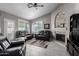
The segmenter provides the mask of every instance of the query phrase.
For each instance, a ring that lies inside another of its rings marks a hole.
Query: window
[[[14,39],[15,26],[15,22],[12,20],[8,19],[4,19],[4,33],[7,37],[7,38],[11,40]]]
[[[30,31],[30,29],[29,22],[23,20],[19,20],[18,23],[18,30],[21,31],[26,31],[28,34]]]
[[[14,32],[14,23],[10,22],[8,22],[7,25],[8,25],[7,32],[10,33]]]
[[[23,31],[27,30],[26,29],[26,23],[22,22],[19,22],[18,26],[18,30]]]
[[[41,30],[43,29],[43,22],[41,21],[37,21],[33,23],[32,26],[32,33],[37,33]]]

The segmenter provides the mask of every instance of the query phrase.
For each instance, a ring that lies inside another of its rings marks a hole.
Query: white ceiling
[[[42,16],[51,12],[54,10],[55,10],[55,8],[60,4],[56,3],[40,3],[44,5],[44,7],[41,7],[36,10],[35,8],[29,8],[27,7],[27,3],[0,3],[0,10],[4,11],[17,16],[24,18],[29,20],[34,19],[38,17]]]

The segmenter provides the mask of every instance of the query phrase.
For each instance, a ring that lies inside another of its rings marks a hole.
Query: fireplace
[[[55,31],[56,36],[56,40],[58,40],[64,42],[65,42],[65,32],[59,31]]]
[[[57,40],[65,42],[65,35],[63,34],[56,33],[56,40]]]

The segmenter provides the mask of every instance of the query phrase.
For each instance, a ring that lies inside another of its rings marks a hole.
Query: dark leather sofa
[[[2,38],[4,39],[0,39],[0,56],[24,56],[25,55],[26,47],[24,41],[16,41],[10,42],[6,39],[8,38]]]
[[[26,32],[27,31],[16,31],[15,36],[16,38],[21,37],[23,37],[27,35]]]
[[[35,37],[38,41],[39,40],[50,41],[50,39],[52,36],[52,35],[51,31],[47,30],[43,30],[38,32],[40,33],[38,34],[36,34]]]
[[[24,40],[26,41],[29,40],[33,38],[33,35],[31,34],[27,34],[27,32],[25,31],[16,31],[16,35],[15,33],[16,38],[22,37],[26,37],[28,38]]]

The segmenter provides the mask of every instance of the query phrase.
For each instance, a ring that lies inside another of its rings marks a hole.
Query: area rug
[[[39,47],[43,48],[47,48],[49,43],[48,41],[38,40],[37,41],[34,37],[32,40],[27,41],[27,44],[29,44]]]

